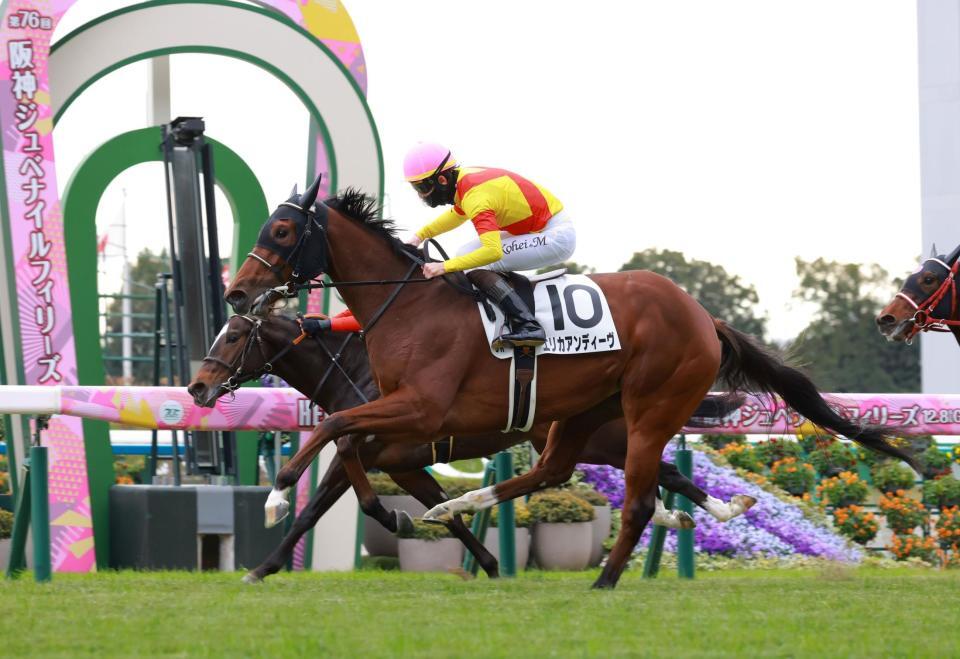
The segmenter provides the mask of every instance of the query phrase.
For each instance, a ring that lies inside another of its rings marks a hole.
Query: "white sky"
[[[632,253],[650,247],[675,249],[720,264],[757,288],[773,339],[791,338],[807,324],[809,309],[791,300],[796,283],[794,256],[882,264],[896,276],[913,269],[920,245],[916,8],[914,2],[826,1],[651,2],[486,0],[481,4],[431,0],[347,1],[363,43],[369,74],[369,102],[383,142],[389,213],[411,231],[433,216],[403,181],[400,164],[405,150],[418,139],[446,142],[462,163],[510,168],[546,186],[563,201],[579,227],[576,260],[604,271],[617,269]],[[248,64],[215,56],[174,56],[172,114],[204,115],[208,133],[238,151],[260,176],[270,204],[281,201],[305,172],[307,115],[293,94],[275,79]],[[60,187],[87,153],[112,135],[146,125],[146,64],[122,69],[95,84],[68,110],[55,132]],[[118,218],[123,188],[127,188],[128,246],[133,252],[166,244],[166,211],[160,167],[143,166],[120,177],[102,201],[98,222],[105,226]],[[85,0],[67,14],[58,36],[109,9],[132,2],[117,0]],[[465,226],[443,241],[450,250],[471,236]]]

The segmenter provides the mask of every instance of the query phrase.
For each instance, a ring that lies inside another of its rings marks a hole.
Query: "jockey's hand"
[[[444,263],[440,262],[431,262],[423,265],[422,270],[425,278],[430,279],[442,275],[446,273]]]
[[[415,232],[411,237],[406,240],[406,244],[412,245],[418,247],[422,242],[422,240]]]

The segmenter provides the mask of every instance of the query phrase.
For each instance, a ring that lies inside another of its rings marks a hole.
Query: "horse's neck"
[[[318,338],[332,355],[340,355],[338,360],[343,372],[334,365],[331,370],[331,362],[326,352],[311,339],[306,340],[291,350],[284,359],[279,360],[274,366],[274,372],[308,398],[316,395],[316,402],[328,413],[360,405],[363,401],[347,380],[348,377],[369,399],[375,397],[376,391],[372,385],[372,375],[362,342],[357,338],[351,339],[340,352],[347,335],[325,333]],[[277,351],[297,337],[295,332],[283,338],[270,348]],[[317,388],[320,380],[329,370],[329,375],[318,392]]]
[[[331,211],[328,225],[330,258],[329,274],[334,281],[353,281],[397,279],[404,279],[415,262],[396,253],[384,237],[358,223]],[[393,292],[395,285],[373,285],[367,286],[344,287],[338,291],[353,314],[362,325],[366,324]]]

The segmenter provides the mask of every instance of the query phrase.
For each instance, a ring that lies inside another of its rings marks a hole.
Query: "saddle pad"
[[[581,354],[620,350],[619,338],[605,297],[598,285],[585,275],[566,275],[535,284],[533,291],[536,308],[536,316],[546,333],[546,344],[537,348],[536,354]],[[491,305],[496,317],[493,322],[488,319],[482,304],[478,303],[480,316],[492,354],[499,359],[507,359],[513,356],[512,347],[505,346],[498,350],[493,347],[494,340],[504,332],[504,315],[496,305]]]

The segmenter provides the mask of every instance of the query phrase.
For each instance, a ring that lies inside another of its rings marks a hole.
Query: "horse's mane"
[[[422,256],[418,248],[401,242],[396,234],[398,230],[393,219],[382,216],[382,207],[374,197],[365,194],[356,188],[348,187],[336,195],[325,200],[325,204],[350,219],[364,226],[381,235],[398,255],[411,254]]]

